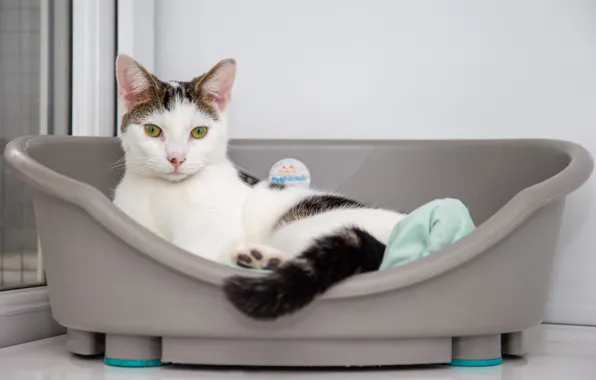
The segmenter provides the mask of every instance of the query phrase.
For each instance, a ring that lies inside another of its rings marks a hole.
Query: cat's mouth
[[[192,171],[187,168],[183,168],[179,167],[180,168],[172,168],[170,172],[165,173],[163,172],[158,175],[163,179],[172,182],[179,182],[196,174],[202,170]]]
[[[172,172],[165,174],[162,175],[162,178],[172,182],[178,182],[188,177],[188,174],[184,174],[179,172],[180,171],[172,171]]]

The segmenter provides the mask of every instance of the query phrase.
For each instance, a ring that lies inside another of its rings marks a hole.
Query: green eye
[[[191,130],[191,136],[196,139],[200,139],[204,137],[207,133],[208,128],[204,126],[200,126],[202,127],[197,127]]]
[[[146,134],[151,137],[157,137],[161,136],[162,132],[161,128],[158,127],[158,126],[151,124],[146,124],[144,127]]]

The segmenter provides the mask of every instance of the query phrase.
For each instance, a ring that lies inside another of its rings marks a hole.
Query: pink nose
[[[169,161],[176,169],[185,161],[185,157],[178,155],[171,155],[167,157]]]

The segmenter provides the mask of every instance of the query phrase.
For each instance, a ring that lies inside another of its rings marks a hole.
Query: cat
[[[119,55],[116,61],[118,96],[124,110],[120,138],[125,160],[125,172],[115,191],[114,204],[139,223],[163,238],[192,253],[216,262],[232,263],[245,268],[265,269],[271,272],[259,277],[235,276],[226,279],[223,287],[226,297],[239,311],[252,318],[260,320],[273,320],[301,309],[335,284],[354,274],[378,270],[391,230],[405,215],[397,212],[371,207],[340,195],[262,181],[234,165],[227,157],[228,131],[228,113],[237,63],[232,59],[222,60],[207,72],[189,81],[161,81],[128,55]]]

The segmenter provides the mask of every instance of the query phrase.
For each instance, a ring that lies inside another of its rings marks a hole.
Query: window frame
[[[42,33],[40,62],[41,66],[40,77],[40,134],[113,136],[115,132],[116,108],[116,98],[114,74],[114,62],[116,54],[116,36],[117,0],[40,0],[40,12]],[[66,330],[55,321],[51,313],[49,288],[45,285],[34,286],[0,291],[0,348],[64,334]],[[40,267],[37,278],[43,281],[42,252],[39,248]]]

